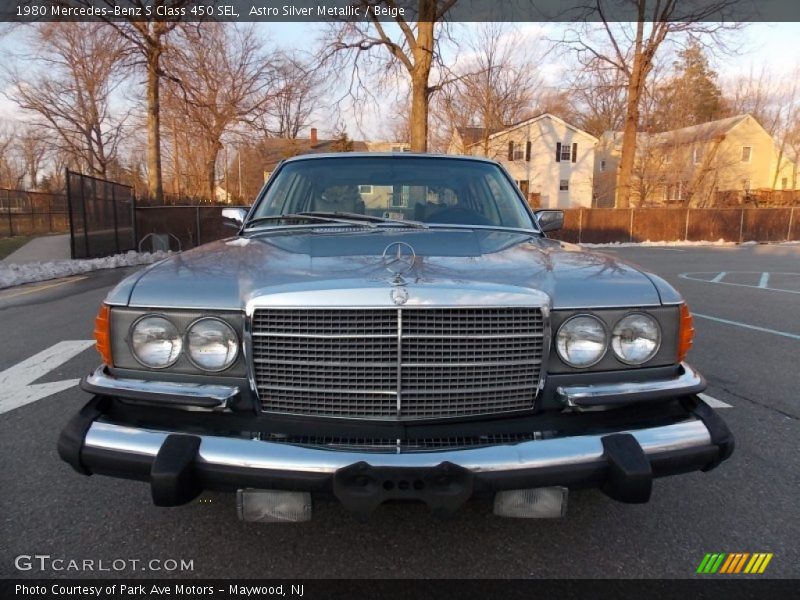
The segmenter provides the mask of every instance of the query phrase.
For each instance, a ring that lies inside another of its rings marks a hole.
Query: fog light
[[[563,517],[566,513],[568,493],[568,488],[562,487],[545,487],[529,489],[504,491],[496,493],[494,501],[494,514],[502,517],[525,518],[554,518]]]
[[[237,513],[240,520],[251,522],[302,522],[311,520],[311,495],[307,492],[299,492],[272,490],[239,489],[237,493]]]

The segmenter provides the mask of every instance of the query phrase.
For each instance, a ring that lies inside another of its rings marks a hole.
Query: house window
[[[666,200],[669,202],[678,202],[683,200],[683,182],[679,180],[678,182],[667,185],[666,190]]]
[[[695,147],[693,151],[693,161],[694,165],[701,164],[703,160],[703,153],[702,148],[698,147]]]
[[[569,189],[569,180],[567,179],[561,179],[560,182],[559,187],[559,191],[568,191]]]
[[[561,161],[571,161],[571,150],[572,146],[567,143],[562,143],[561,148],[560,157]]]
[[[783,177],[781,180],[781,186],[783,190],[789,189],[788,188],[788,179],[787,177]]]
[[[741,161],[750,163],[752,151],[752,147],[748,146],[742,146],[742,152]]]
[[[605,160],[601,160],[600,163],[600,172],[605,172],[606,168],[606,162]]]
[[[359,193],[363,195],[369,195],[373,194],[373,186],[371,185],[359,185]]]
[[[409,206],[410,194],[410,186],[393,186],[393,191],[390,203],[390,208],[406,208]]]
[[[513,158],[514,161],[519,161],[524,160],[524,151],[523,147],[521,143],[514,143]]]

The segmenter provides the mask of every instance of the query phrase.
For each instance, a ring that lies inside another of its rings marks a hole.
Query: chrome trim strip
[[[706,383],[703,377],[694,369],[686,363],[681,363],[683,372],[675,378],[638,382],[626,382],[602,383],[586,385],[560,386],[556,389],[556,395],[566,406],[577,409],[632,402],[658,399],[701,392],[705,387]]]
[[[176,406],[180,404],[191,406],[193,401],[198,408],[226,409],[230,401],[240,394],[239,386],[210,385],[206,384],[130,379],[113,377],[101,366],[92,373],[84,378],[80,385],[89,391],[116,397],[161,402],[169,405],[171,399],[179,399],[179,402],[173,402]]]
[[[377,452],[328,450],[248,439],[213,436],[200,436],[201,442],[198,454],[198,462],[233,468],[268,469],[274,471],[331,474],[342,468],[364,460],[375,467],[434,467],[444,461],[448,461],[477,473],[490,473],[591,463],[603,460],[602,435],[585,435],[523,442],[516,444],[449,450],[390,454]],[[85,437],[84,447],[121,453],[155,457],[166,437],[174,432],[142,429],[94,421]],[[711,443],[710,433],[700,420],[689,420],[665,426],[627,431],[635,437],[647,455],[707,445]]]

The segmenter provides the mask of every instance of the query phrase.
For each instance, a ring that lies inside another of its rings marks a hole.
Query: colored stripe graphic
[[[735,571],[731,571],[736,573],[738,573],[737,574],[741,572],[743,567],[744,567],[745,563],[750,555],[749,553],[744,553],[741,559],[738,563]]]
[[[705,569],[712,555],[710,553],[706,553],[703,559],[698,567],[696,571],[696,573],[705,573]]]
[[[767,553],[764,560],[762,563],[758,572],[760,574],[764,572],[767,566],[771,560],[773,556],[773,553]]]
[[[722,566],[719,572],[722,573],[728,573],[731,568],[735,563],[739,556],[738,554],[729,554],[727,559]]]
[[[706,553],[696,570],[697,574],[763,574],[774,555],[773,553],[752,553],[741,552],[737,553]]]
[[[726,553],[720,553],[717,558],[715,562],[711,566],[708,572],[713,574],[717,572],[726,556]]]

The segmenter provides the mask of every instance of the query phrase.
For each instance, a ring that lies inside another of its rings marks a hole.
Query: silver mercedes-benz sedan
[[[564,224],[561,211],[532,211],[506,171],[495,162],[479,158],[406,154],[345,154],[299,156],[280,163],[250,209],[225,209],[222,216],[237,229],[237,235],[173,256],[125,279],[107,296],[96,320],[95,334],[102,364],[81,383],[92,399],[64,428],[58,446],[61,457],[80,472],[149,481],[154,502],[162,507],[187,503],[205,489],[235,491],[240,518],[251,521],[301,521],[311,518],[313,494],[331,494],[361,520],[386,500],[424,501],[437,516],[453,512],[474,495],[491,495],[497,515],[512,517],[563,516],[569,489],[597,487],[620,502],[647,502],[655,477],[713,468],[732,454],[734,438],[721,418],[696,395],[705,388],[705,379],[684,361],[693,341],[692,317],[680,294],[660,277],[606,255],[589,252],[548,236]]]

